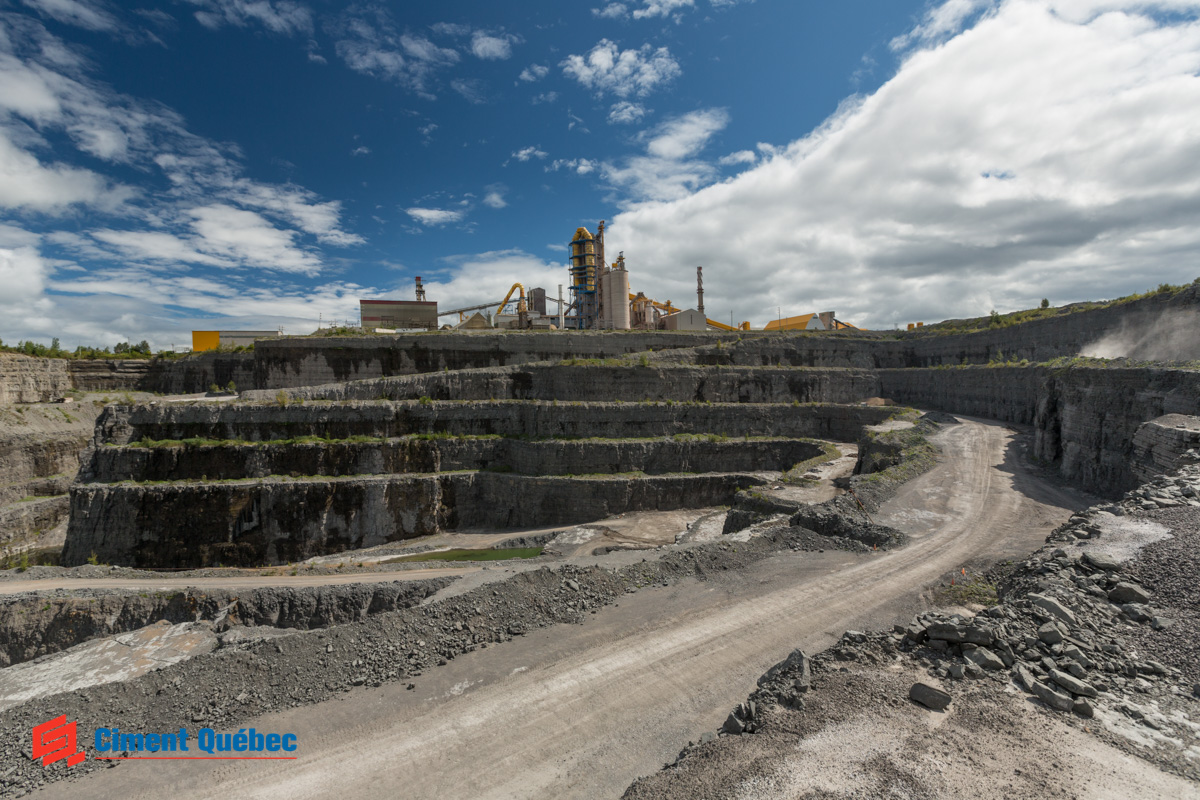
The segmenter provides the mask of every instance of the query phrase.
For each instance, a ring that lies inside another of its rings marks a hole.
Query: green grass
[[[446,561],[458,562],[463,561],[488,561],[532,558],[541,555],[543,548],[539,547],[527,548],[481,549],[456,549],[427,552],[385,560],[384,564],[411,562]]]
[[[978,575],[974,575],[967,578],[958,578],[953,585],[942,586],[935,592],[935,603],[939,605],[957,605],[961,606],[978,605],[987,607],[994,606],[999,602],[995,585]]]

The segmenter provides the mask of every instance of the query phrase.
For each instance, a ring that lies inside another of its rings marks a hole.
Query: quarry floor
[[[902,488],[875,518],[910,533],[910,544],[891,553],[786,552],[702,581],[687,579],[666,587],[646,588],[590,615],[582,625],[557,625],[460,657],[416,679],[412,691],[400,683],[352,690],[331,701],[264,716],[243,725],[297,733],[303,745],[298,762],[253,762],[131,763],[46,787],[36,796],[157,797],[173,794],[219,797],[395,797],[604,797],[618,797],[634,779],[654,772],[688,742],[717,729],[766,668],[799,646],[811,653],[828,646],[847,628],[877,628],[904,621],[928,604],[924,592],[941,578],[964,567],[1020,557],[1043,543],[1047,533],[1094,499],[1062,486],[1024,458],[1022,437],[998,423],[965,419],[938,432],[939,466]],[[1042,759],[1053,748],[1053,760],[1086,771],[1088,764],[1118,762],[1087,748],[1064,752],[1059,733],[1034,720],[1016,733],[1026,737],[1011,758]],[[891,731],[882,711],[847,733],[851,741],[886,741]],[[838,768],[832,761],[854,762],[858,748],[837,747],[820,759],[795,766],[801,773]],[[1012,732],[983,728],[979,747],[1010,747]],[[1151,766],[1137,761],[1129,775],[1159,780]],[[1149,787],[1178,788],[1167,775]],[[637,560],[639,554],[626,552],[600,557]],[[499,576],[519,567],[492,568]]]

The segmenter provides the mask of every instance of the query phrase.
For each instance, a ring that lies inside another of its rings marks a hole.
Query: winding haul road
[[[886,625],[909,617],[920,605],[920,589],[968,563],[1027,553],[1088,499],[1044,479],[1017,456],[1013,431],[996,423],[964,419],[936,435],[943,452],[938,467],[907,485],[877,517],[912,534],[909,546],[889,553],[786,553],[719,579],[639,591],[577,626],[557,626],[458,658],[418,679],[415,692],[398,685],[354,691],[330,702],[271,715],[246,723],[260,730],[297,733],[301,747],[297,762],[135,762],[48,787],[42,795],[101,798],[163,797],[348,798],[618,797],[630,782],[670,761],[685,743],[719,727],[730,709],[750,692],[758,675],[797,646],[812,652],[829,645],[846,628]]]

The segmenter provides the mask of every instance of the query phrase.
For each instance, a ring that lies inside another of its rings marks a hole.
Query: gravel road
[[[350,692],[334,701],[262,717],[246,726],[298,733],[302,748],[296,762],[133,763],[48,787],[43,796],[117,798],[166,796],[291,798],[341,796],[363,797],[617,797],[635,777],[652,772],[705,730],[715,730],[766,668],[799,645],[811,653],[831,644],[845,627],[879,626],[910,617],[921,587],[976,559],[1021,555],[1039,545],[1049,531],[1089,501],[1079,494],[1061,489],[1023,462],[1012,430],[994,423],[968,420],[942,429],[935,440],[944,453],[938,466],[902,489],[876,519],[909,532],[912,544],[896,551],[855,555],[842,552],[782,554],[722,579],[643,590],[598,613],[582,626],[556,626],[460,658],[422,678],[415,692],[396,684]]]

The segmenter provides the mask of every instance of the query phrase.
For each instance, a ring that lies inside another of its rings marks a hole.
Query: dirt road
[[[301,747],[299,760],[279,762],[140,762],[49,787],[46,796],[159,797],[180,792],[190,796],[284,798],[327,797],[614,797],[636,777],[654,771],[688,741],[719,727],[729,709],[746,696],[758,675],[797,646],[818,651],[848,627],[884,625],[911,614],[920,587],[974,559],[1026,553],[1084,500],[1044,481],[1015,457],[1012,432],[999,424],[966,420],[937,434],[944,454],[938,467],[910,484],[879,516],[912,534],[912,544],[897,551],[856,556],[840,552],[783,554],[727,579],[641,591],[579,626],[558,626],[459,658],[419,679],[416,692],[394,685],[348,693],[337,701],[260,718],[253,723],[258,730],[297,733]]]

